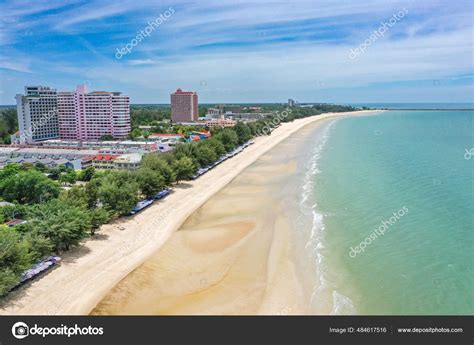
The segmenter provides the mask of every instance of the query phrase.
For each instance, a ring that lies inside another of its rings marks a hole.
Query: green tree
[[[78,180],[81,181],[87,182],[91,180],[93,177],[95,173],[95,168],[92,166],[90,166],[84,169],[79,173]]]
[[[6,144],[10,144],[10,135],[14,134],[18,129],[17,117],[17,113],[15,108],[9,108],[0,110],[0,143]]]
[[[29,250],[28,243],[22,240],[21,236],[16,231],[5,226],[0,226],[0,296],[9,292],[13,286],[14,286],[19,282],[19,278],[22,272],[31,266],[31,258],[28,251]]]
[[[90,203],[89,196],[86,190],[86,187],[80,186],[73,186],[72,188],[62,193],[59,198],[60,201],[65,204],[72,207],[76,207],[81,209],[86,210],[90,217],[91,225],[90,234],[94,235],[96,229],[100,227],[103,224],[107,223],[111,218],[111,214],[105,208],[96,206],[96,199]],[[93,204],[91,208],[89,208],[89,204]],[[93,197],[98,198],[98,195]]]
[[[166,186],[164,178],[157,172],[153,170],[146,168],[140,168],[137,173],[137,179],[141,192],[145,197],[150,198],[154,196]]]
[[[6,295],[19,281],[19,274],[16,274],[11,268],[7,267],[1,267],[0,270],[0,296]]]
[[[224,146],[227,152],[228,152],[236,148],[237,144],[238,146],[239,139],[235,131],[230,128],[225,128],[221,130],[220,130],[215,134],[214,138],[220,141]]]
[[[42,202],[55,198],[59,195],[60,189],[57,183],[49,179],[41,173],[33,170],[19,172],[18,174],[10,176],[2,181],[0,181],[0,195],[7,201],[16,201],[23,204],[26,204]]]
[[[15,272],[21,272],[27,268],[28,268],[30,262],[28,256],[28,248],[22,240],[20,234],[16,232],[16,231],[5,226],[0,226],[0,267],[9,267]]]
[[[60,201],[68,205],[78,207],[85,209],[89,207],[89,197],[86,191],[86,188],[82,186],[74,186],[70,189],[62,192],[59,197]]]
[[[197,158],[199,165],[203,167],[207,166],[218,159],[218,155],[215,150],[212,144],[213,143],[211,143],[207,141],[202,141],[204,142],[200,142],[197,148]]]
[[[88,232],[92,227],[90,215],[84,210],[79,207],[70,206],[60,202],[57,198],[48,202],[32,206],[28,213],[28,219],[31,225],[33,233],[46,237],[53,243],[54,249],[58,252],[62,250],[69,250],[72,245],[77,245],[79,241],[86,237]]]
[[[170,185],[174,179],[173,171],[169,164],[165,159],[160,156],[154,155],[146,155],[143,159],[142,164],[142,168],[151,170],[155,171],[164,178],[165,185]]]
[[[21,163],[20,170],[22,171],[33,170],[35,168],[33,164],[32,163],[28,163],[26,162],[22,164]]]
[[[92,224],[90,231],[92,237],[95,233],[96,229],[97,229],[102,225],[108,222],[111,218],[111,214],[105,208],[101,207],[97,207],[89,211],[89,212],[91,219],[91,226]]]
[[[64,184],[67,184],[72,185],[76,182],[77,178],[77,176],[74,170],[72,170],[60,176],[60,182]]]
[[[29,232],[24,235],[24,242],[25,240],[29,249],[29,254],[28,252],[30,262],[35,262],[39,261],[51,253],[54,247],[51,241],[47,238],[39,234],[31,233],[33,232]]]
[[[37,162],[35,165],[35,169],[43,173],[47,171],[47,167],[42,163],[41,162]]]
[[[233,129],[237,135],[238,139],[238,144],[241,145],[248,141],[252,138],[252,135],[250,130],[248,126],[242,122],[239,121],[233,128]]]
[[[8,164],[2,169],[0,169],[0,182],[6,179],[11,176],[17,175],[21,170],[21,168],[19,164]]]
[[[89,208],[93,208],[97,206],[99,198],[99,190],[102,184],[103,178],[104,177],[100,177],[96,176],[90,180],[91,181],[87,183],[85,187],[85,191],[87,198],[88,209]]]
[[[140,137],[141,135],[142,137],[142,133],[140,129],[139,128],[135,128],[130,132],[129,137],[129,138],[133,140]]]
[[[218,140],[214,138],[213,138],[205,140],[206,144],[212,147],[214,151],[217,155],[219,157],[226,153],[226,149],[222,143]]]
[[[197,143],[193,142],[191,143],[185,143],[177,145],[173,151],[172,154],[178,160],[184,157],[190,158],[193,162],[194,165],[198,165],[198,156]]]
[[[176,182],[178,183],[182,180],[190,179],[193,175],[195,171],[195,167],[193,161],[188,157],[183,157],[173,162],[172,167],[174,174]]]
[[[147,141],[150,135],[150,132],[147,130],[143,132],[143,136],[145,140],[146,141]]]
[[[26,210],[26,206],[24,205],[15,204],[12,206],[6,206],[0,207],[0,220],[3,220],[3,222],[8,221],[15,218],[20,218],[25,214]]]
[[[59,167],[55,167],[51,169],[50,169],[48,177],[54,180],[58,180],[61,176],[61,171]]]
[[[99,199],[106,208],[113,213],[124,215],[129,214],[137,202],[138,200],[139,186],[135,178],[131,173],[125,172],[111,172],[100,179],[102,180],[98,192]]]

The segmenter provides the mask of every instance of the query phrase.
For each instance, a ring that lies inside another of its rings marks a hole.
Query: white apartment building
[[[48,139],[59,138],[59,131],[57,107],[57,90],[46,86],[26,86],[24,95],[20,94],[16,94],[18,120],[19,124],[19,137],[18,141],[23,144],[28,143],[32,143]]]

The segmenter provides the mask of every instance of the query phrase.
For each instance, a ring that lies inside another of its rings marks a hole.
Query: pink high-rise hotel
[[[96,140],[105,135],[110,135],[115,138],[123,138],[127,137],[131,130],[129,97],[121,94],[120,92],[111,92],[101,91],[87,92],[85,85],[78,85],[75,92],[58,92],[58,99],[57,103],[58,109],[59,133],[60,138],[64,139],[79,140]]]
[[[170,95],[171,101],[171,118],[172,122],[193,122],[198,121],[198,96],[196,92],[190,91],[183,91],[182,89],[178,89]]]

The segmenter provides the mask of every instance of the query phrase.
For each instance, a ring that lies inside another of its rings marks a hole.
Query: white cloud
[[[0,61],[0,68],[5,69],[11,70],[11,71],[27,73],[31,73],[31,71],[28,63],[19,62],[7,61]]]
[[[365,87],[377,84],[439,79],[443,80],[472,69],[472,49],[469,43],[470,29],[455,32],[401,40],[395,42],[381,39],[368,48],[366,52],[355,61],[348,58],[349,50],[352,46],[345,45],[337,46],[308,44],[304,45],[288,44],[268,49],[246,52],[206,54],[194,54],[191,58],[185,56],[171,60],[160,60],[158,56],[152,60],[160,64],[146,65],[139,69],[130,70],[121,62],[95,67],[88,70],[88,76],[108,81],[112,85],[119,83],[129,89],[134,102],[166,102],[170,91],[178,87],[198,90],[203,101],[213,101],[217,99],[248,99],[254,101],[274,101],[285,98],[288,93],[310,100],[313,94],[315,98],[321,90],[320,81],[324,82],[324,89],[351,88]],[[206,86],[201,85],[201,80],[206,80]]]
[[[150,59],[144,59],[142,60],[139,59],[135,60],[129,60],[128,59],[127,64],[134,66],[145,65],[150,65],[155,64],[155,61]]]
[[[126,0],[124,1],[114,2],[109,5],[102,6],[97,3],[91,2],[90,4],[76,8],[72,11],[70,16],[66,16],[60,21],[56,27],[58,29],[62,29],[71,26],[77,25],[89,21],[102,19],[107,17],[124,13],[128,10],[130,10],[130,6],[134,3]],[[135,8],[137,6],[135,3]]]

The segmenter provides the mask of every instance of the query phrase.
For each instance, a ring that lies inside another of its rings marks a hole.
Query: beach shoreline
[[[55,269],[12,294],[1,304],[0,315],[87,315],[107,294],[120,281],[161,248],[174,232],[185,222],[188,217],[209,199],[232,181],[240,173],[266,152],[302,128],[309,124],[326,119],[350,116],[363,116],[381,112],[376,110],[344,113],[328,113],[284,123],[269,136],[258,137],[255,144],[247,148],[240,154],[228,160],[194,181],[188,181],[177,186],[167,198],[156,203],[136,216],[122,218],[112,223],[104,225],[94,237],[85,241],[82,245],[63,255],[63,263]]]

